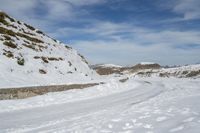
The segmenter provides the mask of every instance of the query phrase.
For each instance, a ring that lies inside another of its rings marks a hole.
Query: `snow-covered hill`
[[[90,82],[97,75],[94,71],[89,68],[87,62],[83,56],[77,53],[77,51],[63,44],[58,41],[53,39],[46,35],[41,31],[25,23],[16,20],[12,18],[3,12],[0,12],[0,74],[0,88],[4,87],[23,86],[41,85],[58,84],[64,84],[86,82]]]
[[[171,68],[167,68],[155,69],[151,69],[141,70],[133,74],[136,76],[149,77],[169,77],[186,78],[199,78],[200,76],[200,64],[195,64],[197,65],[190,65],[177,67]]]

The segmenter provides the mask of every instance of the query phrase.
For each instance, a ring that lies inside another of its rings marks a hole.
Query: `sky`
[[[20,20],[32,25],[37,28],[42,30],[50,36],[72,47],[85,56],[88,61],[92,64],[111,63],[121,65],[132,65],[141,62],[155,62],[164,65],[179,65],[200,63],[200,0],[0,0],[0,9],[16,19]]]

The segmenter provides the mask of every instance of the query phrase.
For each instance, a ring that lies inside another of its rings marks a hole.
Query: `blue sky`
[[[93,64],[98,63],[111,63],[123,65],[130,65],[145,61],[156,62],[165,65],[192,64],[200,62],[200,0],[44,0],[0,0],[0,9],[6,12],[12,16],[18,19],[28,23],[44,31],[49,35],[73,47],[86,57],[89,62]]]

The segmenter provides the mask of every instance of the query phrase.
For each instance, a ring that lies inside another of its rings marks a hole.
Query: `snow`
[[[151,62],[141,62],[138,64],[144,65],[148,65],[155,64],[157,63]]]
[[[64,92],[50,93],[45,95],[19,100],[8,100],[0,101],[0,117],[1,121],[0,128],[2,133],[9,132],[81,132],[85,133],[92,132],[120,132],[124,133],[129,132],[153,132],[186,132],[198,133],[200,129],[200,100],[199,102],[200,94],[200,79],[188,79],[166,78],[153,77],[149,78],[141,78],[129,77],[128,81],[124,83],[120,83],[117,78],[113,77],[105,84],[81,90],[73,90]]]
[[[122,66],[114,64],[103,64],[99,65],[96,66],[100,67],[106,67],[104,68],[109,67],[122,68]]]

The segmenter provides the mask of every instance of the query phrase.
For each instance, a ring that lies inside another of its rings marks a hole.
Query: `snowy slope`
[[[0,88],[4,87],[23,86],[41,85],[58,84],[64,84],[86,82],[90,82],[97,74],[89,68],[87,62],[84,57],[78,54],[77,51],[49,37],[42,32],[36,29],[31,26],[24,23],[16,20],[10,17],[4,13],[0,11],[0,80]]]
[[[136,79],[131,77],[126,83],[121,83],[114,79],[110,80],[106,84],[81,90],[74,90],[65,92],[51,93],[46,95],[20,100],[0,101],[0,117],[1,121],[0,128],[0,133],[27,132],[33,133],[38,132],[67,132],[95,133],[93,132],[103,133],[107,132],[114,133],[130,133],[134,132],[139,133],[172,133],[176,132],[191,133],[198,133],[200,129],[200,100],[199,102],[200,94],[200,83],[199,79],[187,79],[165,78],[138,78]]]

